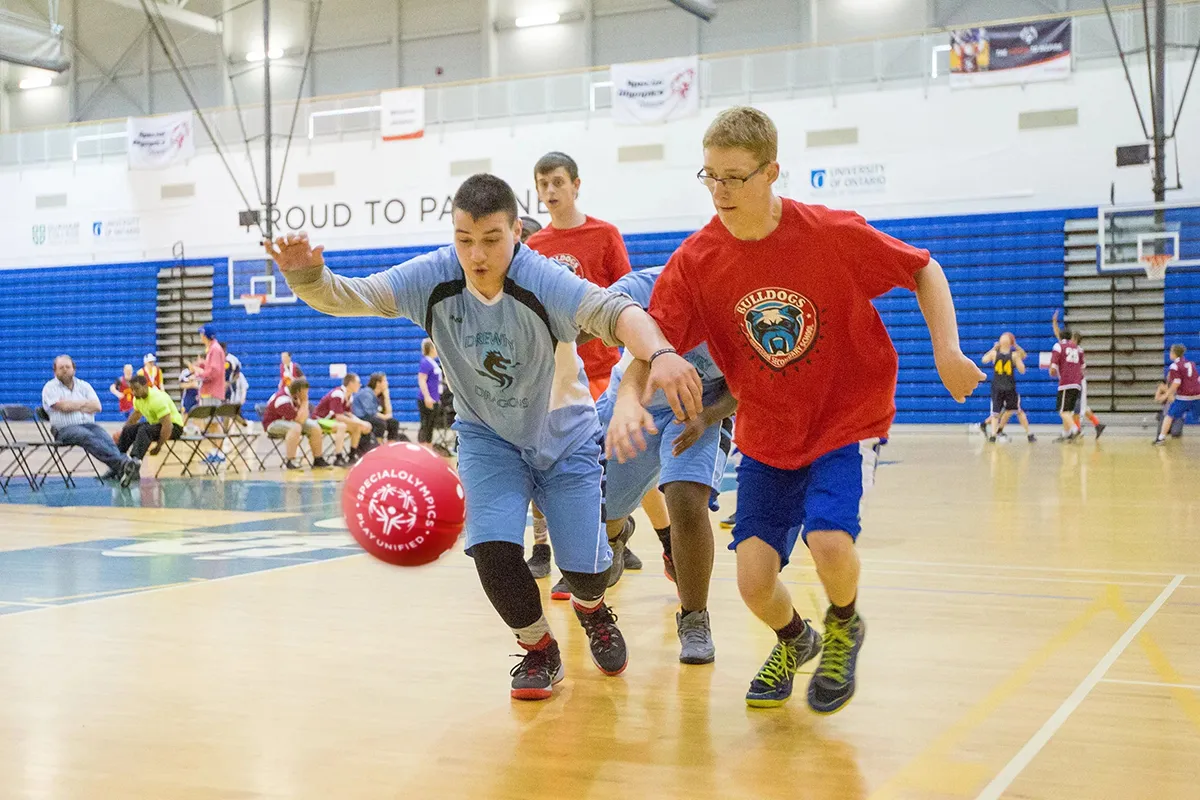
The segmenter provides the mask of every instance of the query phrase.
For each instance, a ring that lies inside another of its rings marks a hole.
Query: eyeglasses
[[[748,181],[756,175],[762,172],[771,162],[765,162],[752,172],[744,177],[738,177],[718,178],[705,172],[703,168],[698,172],[696,176],[698,180],[710,189],[714,189],[716,185],[721,184],[731,191],[735,191],[741,188]]]

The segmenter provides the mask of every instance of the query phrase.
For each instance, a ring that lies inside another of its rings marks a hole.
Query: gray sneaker
[[[619,581],[622,576],[626,566],[624,557],[627,543],[633,534],[637,524],[632,517],[628,517],[622,530],[615,539],[610,540],[610,545],[613,551],[612,564],[608,572],[607,586],[612,587]]]
[[[680,611],[676,613],[677,631],[681,646],[679,661],[686,664],[703,664],[712,663],[715,659],[715,647],[712,640],[709,615],[707,610],[690,612],[684,617]]]
[[[527,560],[527,564],[534,578],[543,578],[549,575],[551,567],[551,548],[549,544],[535,544],[533,545],[531,557]]]

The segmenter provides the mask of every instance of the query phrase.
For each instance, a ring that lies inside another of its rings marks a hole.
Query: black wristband
[[[655,359],[662,355],[670,353],[675,354],[678,352],[672,347],[667,347],[659,350],[652,354],[648,360],[648,364],[652,365]]]

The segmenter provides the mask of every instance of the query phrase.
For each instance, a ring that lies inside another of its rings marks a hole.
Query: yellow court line
[[[1047,642],[985,697],[942,733],[921,752],[870,796],[870,800],[884,800],[897,797],[901,790],[911,787],[923,788],[928,785],[928,775],[941,773],[944,767],[951,771],[958,771],[967,766],[949,761],[949,755],[952,749],[973,730],[988,720],[999,708],[1016,694],[1054,654],[1080,633],[1102,612],[1113,608],[1113,589],[1110,588],[1094,600],[1076,617],[1065,625],[1059,633]],[[971,781],[971,785],[956,786],[957,794],[968,795],[978,789],[978,781]]]
[[[1200,699],[1188,688],[1183,685],[1183,679],[1151,635],[1143,630],[1136,640],[1146,656],[1151,666],[1167,684],[1177,684],[1170,688],[1170,693],[1179,704],[1184,713],[1197,729],[1200,730]],[[1122,621],[1128,622],[1133,619],[1133,615],[1124,602],[1118,590],[1114,598],[1114,611]]]
[[[111,595],[139,593],[145,591],[186,585],[198,582],[204,582],[209,579],[193,577],[186,581],[126,588],[97,592],[49,598],[37,598],[31,597],[25,598],[28,604],[51,604],[64,601],[103,597]]]

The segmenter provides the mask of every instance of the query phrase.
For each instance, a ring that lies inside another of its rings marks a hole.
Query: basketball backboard
[[[291,291],[278,267],[264,257],[230,258],[228,264],[229,301],[231,305],[246,306],[245,295],[259,295],[263,297],[263,304],[268,305],[295,303],[298,299]]]
[[[1164,263],[1170,267],[1200,267],[1200,203],[1165,203],[1157,204],[1100,207],[1098,213],[1097,269],[1101,273],[1123,273],[1146,270],[1154,262]]]

